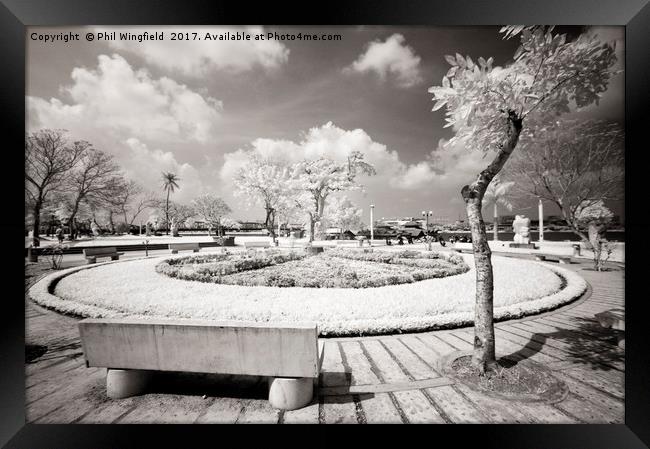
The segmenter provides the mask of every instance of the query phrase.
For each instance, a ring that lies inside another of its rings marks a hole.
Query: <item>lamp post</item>
[[[543,242],[544,240],[544,232],[543,211],[543,203],[540,197],[538,204],[538,209],[539,223],[538,228],[539,238],[539,242]]]
[[[370,207],[370,246],[372,246],[372,242],[374,239],[374,220],[373,218],[374,204],[371,204]]]

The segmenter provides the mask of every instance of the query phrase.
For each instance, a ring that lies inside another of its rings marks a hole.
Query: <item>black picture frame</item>
[[[176,25],[227,24],[464,25],[539,24],[575,25],[624,25],[626,29],[626,241],[626,306],[627,314],[625,401],[625,425],[484,425],[464,426],[460,432],[453,425],[415,429],[411,425],[400,444],[418,444],[415,439],[428,439],[430,444],[452,441],[456,447],[472,439],[479,440],[482,447],[517,448],[641,448],[650,446],[650,343],[647,328],[647,256],[650,252],[650,221],[647,198],[648,137],[650,86],[650,5],[647,0],[583,0],[423,1],[331,1],[319,3],[235,2],[195,0],[174,1],[140,0],[91,1],[87,0],[2,0],[0,7],[0,90],[2,122],[6,130],[2,143],[6,176],[18,178],[19,155],[24,136],[25,80],[25,27],[32,25]],[[205,426],[25,425],[24,360],[25,309],[17,291],[21,277],[14,253],[25,251],[15,236],[24,231],[24,221],[20,218],[21,198],[7,187],[3,198],[10,203],[0,223],[8,247],[4,283],[12,288],[3,295],[3,312],[0,327],[0,443],[9,448],[140,447],[175,445],[179,447],[199,446],[197,438],[205,438],[214,445],[228,444],[223,427]],[[327,444],[344,444],[343,437],[322,439]],[[296,439],[303,444],[312,444],[315,435]],[[385,427],[369,433],[388,436]],[[240,431],[232,434],[255,436],[256,432]]]

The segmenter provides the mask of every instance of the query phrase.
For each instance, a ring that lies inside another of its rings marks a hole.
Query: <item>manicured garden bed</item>
[[[156,266],[156,272],[172,277],[186,280],[245,286],[295,287],[324,288],[366,288],[415,282],[427,279],[446,277],[466,272],[470,268],[459,255],[445,255],[434,252],[408,251],[398,251],[345,250],[337,249],[309,257],[303,252],[271,250],[250,252],[223,253],[167,259]]]
[[[246,286],[187,281],[156,272],[156,266],[166,259],[156,258],[112,262],[60,271],[37,282],[30,291],[30,296],[40,304],[63,312],[92,317],[126,316],[191,318],[269,322],[316,322],[322,335],[361,335],[418,331],[472,324],[476,276],[471,255],[461,255],[470,269],[464,273],[446,277],[372,288],[325,288]],[[554,308],[580,296],[586,290],[586,282],[572,271],[554,265],[493,256],[495,279],[495,319],[516,318]],[[353,261],[341,259],[341,266]]]

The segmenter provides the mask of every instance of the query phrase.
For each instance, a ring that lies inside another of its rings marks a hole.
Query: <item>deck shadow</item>
[[[604,371],[617,370],[616,365],[625,362],[625,351],[618,347],[618,338],[620,331],[603,328],[595,318],[575,317],[570,319],[576,327],[571,329],[559,329],[555,332],[544,333],[538,332],[534,333],[527,344],[521,349],[504,357],[513,360],[526,360],[536,353],[542,352],[548,340],[556,340],[564,343],[562,350],[566,355],[565,359],[577,364],[581,364],[590,369]]]
[[[257,376],[236,375],[201,373],[175,372],[154,372],[152,380],[147,389],[147,393],[154,393],[184,395],[194,396],[225,397],[239,399],[268,399],[268,386],[267,377]]]

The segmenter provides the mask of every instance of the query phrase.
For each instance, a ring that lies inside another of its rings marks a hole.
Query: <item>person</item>
[[[453,235],[449,237],[449,242],[452,244],[454,244],[456,240],[454,235]]]
[[[404,244],[403,240],[403,236],[401,235],[399,235],[398,238],[398,245],[402,245]]]
[[[60,227],[56,229],[55,233],[57,238],[59,242],[59,244],[61,244],[63,243],[64,235],[63,231]]]
[[[391,240],[387,237],[385,239],[387,247],[388,246],[392,246],[392,244]]]
[[[445,247],[446,245],[446,243],[443,237],[441,235],[438,237],[438,241],[441,245],[441,246]]]
[[[413,244],[413,239],[411,235],[408,235],[406,236],[408,244]]]

